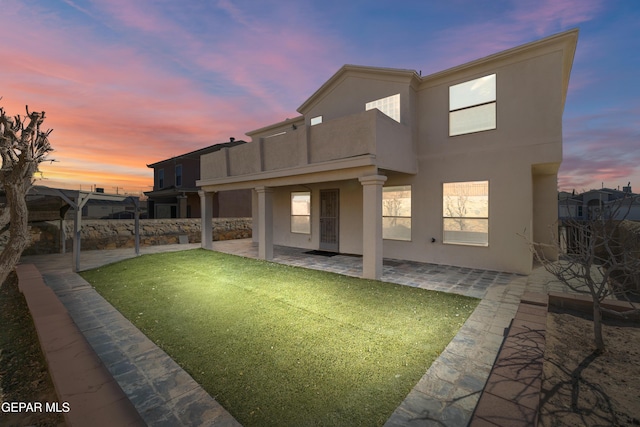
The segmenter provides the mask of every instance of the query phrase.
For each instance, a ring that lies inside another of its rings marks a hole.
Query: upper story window
[[[403,186],[397,186],[383,187],[382,201],[383,203],[382,210],[383,216],[382,220],[383,234],[383,239],[411,241],[411,185],[405,185]]]
[[[175,183],[176,187],[178,187],[182,186],[182,165],[176,165],[175,168]]]
[[[380,111],[393,119],[398,122],[400,122],[400,94],[396,94],[391,96],[366,103],[365,108],[367,111],[376,108],[380,110]]]
[[[160,189],[164,188],[164,169],[160,169],[158,172],[158,188]]]
[[[291,192],[291,232],[294,233],[311,234],[311,220],[310,222],[311,215],[311,192]]]
[[[496,129],[496,74],[486,76],[476,79],[455,85],[449,88],[449,116],[450,128],[449,135],[453,136],[489,130]]]
[[[323,119],[323,117],[321,116],[317,116],[312,118],[311,117],[310,124],[312,126],[317,125],[322,123]]]

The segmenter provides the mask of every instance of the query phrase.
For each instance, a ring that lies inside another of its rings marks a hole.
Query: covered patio
[[[489,288],[493,285],[505,286],[520,276],[516,274],[452,266],[416,262],[412,261],[389,259],[384,258],[383,263],[383,270],[381,280],[386,282],[463,295],[478,298],[484,298]],[[355,277],[362,277],[363,263],[363,257],[356,255],[335,254],[328,252],[324,253],[301,248],[274,245],[272,262],[288,265],[332,272]],[[212,250],[256,259],[260,259],[259,252],[259,244],[248,239],[212,241]]]

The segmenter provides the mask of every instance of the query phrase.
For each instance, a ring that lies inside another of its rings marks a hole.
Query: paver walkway
[[[47,285],[52,288],[107,369],[118,383],[147,425],[152,426],[238,426],[241,425],[177,364],[105,300],[81,277],[71,271],[71,255],[54,254],[43,256],[22,257],[21,263],[32,263],[36,265]],[[114,250],[110,251],[94,251],[82,253],[81,265],[87,269],[135,256],[132,250]],[[142,253],[153,253],[194,248],[200,245],[171,245],[173,246],[143,248]]]
[[[516,312],[523,292],[567,291],[540,268],[530,276],[440,265],[385,259],[382,280],[405,285],[481,298],[481,302],[456,336],[388,420],[385,426],[464,426],[468,424],[504,337],[504,332]],[[77,275],[72,273],[70,254],[23,257],[23,262],[36,263],[47,283],[58,295],[116,379],[150,425],[196,425],[215,420],[230,426],[235,420],[225,418],[220,409],[203,410],[198,404],[208,399],[199,390],[180,375],[180,367],[159,352],[135,327],[123,329],[128,321],[118,318],[114,309]],[[275,246],[273,262],[328,271],[359,277],[362,270],[362,257],[343,255],[328,257],[306,253],[303,249]],[[87,269],[135,256],[132,250],[90,251],[82,253],[81,267]],[[258,247],[249,239],[214,242],[213,250],[254,258],[258,258]],[[199,244],[142,247],[142,254],[196,248]],[[105,302],[111,309],[104,308]]]

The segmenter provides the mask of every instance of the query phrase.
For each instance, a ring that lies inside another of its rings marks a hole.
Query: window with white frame
[[[311,117],[310,124],[312,126],[317,125],[322,123],[323,119],[323,117],[321,116],[317,116],[312,118]]]
[[[175,183],[176,187],[178,187],[182,186],[182,165],[180,164],[181,165],[176,165],[175,170]]]
[[[443,183],[443,243],[483,246],[488,246],[489,195],[489,181],[473,181],[471,182],[461,182]]]
[[[396,94],[391,96],[369,102],[365,104],[365,108],[367,111],[376,108],[394,120],[400,123],[400,94]]]
[[[404,186],[395,186],[383,187],[382,202],[383,203],[382,210],[383,216],[382,221],[383,231],[383,239],[411,241],[411,185]]]
[[[311,223],[310,219],[311,215],[311,192],[291,192],[291,233],[311,234]]]
[[[489,130],[496,129],[496,74],[486,76],[476,79],[455,85],[449,88],[449,120],[450,128],[449,135],[454,136]]]

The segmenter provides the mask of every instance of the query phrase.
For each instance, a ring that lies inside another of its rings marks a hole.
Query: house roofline
[[[556,51],[561,50],[563,54],[562,78],[563,82],[562,107],[563,109],[566,98],[570,76],[576,49],[579,32],[578,28],[569,30],[498,52],[463,64],[444,70],[425,76],[421,77],[422,83],[428,85],[435,81],[446,78],[455,74],[503,60],[513,60],[523,55],[528,55],[536,51],[547,49],[550,51]]]
[[[250,137],[253,137],[253,135],[266,132],[280,128],[285,125],[304,125],[304,116],[299,116],[292,118],[288,118],[282,121],[275,123],[269,125],[264,127],[247,132],[244,134]]]
[[[215,152],[227,147],[231,147],[247,143],[243,140],[235,140],[233,141],[228,141],[223,143],[219,143],[203,148],[186,153],[166,159],[165,159],[146,165],[149,168],[155,168],[157,165],[174,160],[185,158],[189,156],[197,155],[198,157],[203,154],[207,154],[211,152]]]
[[[327,91],[345,76],[350,74],[361,73],[412,80],[417,85],[427,84],[435,80],[500,60],[507,59],[542,48],[559,44],[564,51],[563,60],[563,108],[566,95],[578,37],[579,29],[575,28],[570,30],[552,35],[545,38],[514,47],[444,70],[424,76],[419,75],[415,70],[378,67],[363,66],[347,64],[343,66],[334,74],[296,110],[302,114],[321,98],[322,94]]]
[[[382,77],[391,77],[413,80],[419,82],[420,78],[419,74],[414,70],[381,67],[365,66],[349,64],[345,64],[335,73],[318,89],[296,110],[302,114],[321,98],[322,94],[327,91],[342,79],[345,75],[360,73],[364,73]]]

